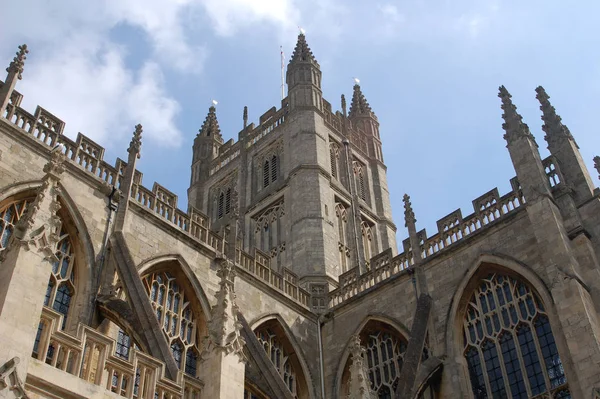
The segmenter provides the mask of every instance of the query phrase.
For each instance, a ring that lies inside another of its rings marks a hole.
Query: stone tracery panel
[[[550,398],[571,398],[564,370],[550,325],[548,315],[539,297],[527,284],[511,276],[495,273],[490,273],[480,281],[467,303],[463,321],[463,353],[466,360],[472,391],[476,398],[503,397],[525,398],[542,396]]]
[[[281,265],[281,255],[285,250],[286,240],[285,242],[284,228],[285,206],[284,201],[280,201],[261,212],[256,216],[253,217],[254,227],[254,246],[271,256],[271,266]]]
[[[142,279],[156,316],[167,338],[174,358],[179,368],[189,375],[196,377],[199,357],[201,350],[201,335],[204,319],[190,291],[184,287],[174,274],[168,271],[159,271],[147,275]]]

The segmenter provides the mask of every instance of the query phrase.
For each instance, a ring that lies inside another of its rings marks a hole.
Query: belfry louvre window
[[[169,342],[173,356],[180,369],[196,378],[199,347],[199,316],[192,309],[191,297],[177,281],[174,275],[166,271],[149,274],[143,280],[157,318]]]
[[[265,188],[269,186],[270,180],[270,174],[269,176],[270,168],[270,164],[268,160],[267,159],[264,163],[263,168],[263,187]]]
[[[264,188],[268,187],[272,183],[273,183],[277,180],[279,176],[279,172],[280,160],[276,154],[267,159],[263,162],[262,181],[262,187]]]
[[[539,297],[528,285],[512,277],[495,273],[491,273],[480,281],[478,287],[469,300],[463,321],[464,355],[466,359],[472,390],[475,398],[529,398],[544,394],[543,398],[571,398],[564,370],[551,329],[548,315]]]

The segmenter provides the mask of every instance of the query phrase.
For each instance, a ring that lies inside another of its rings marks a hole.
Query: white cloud
[[[64,46],[58,47],[60,58],[50,53],[33,63],[26,64],[25,77],[20,83],[19,89],[24,95],[24,109],[33,110],[38,103],[66,122],[68,135],[74,139],[75,129],[101,143],[106,141],[110,133],[111,138],[131,134],[134,125],[141,122],[144,126],[145,136],[164,145],[179,145],[181,136],[173,121],[179,109],[178,103],[164,94],[161,73],[156,64],[150,62],[145,64],[138,76],[124,66],[123,50],[107,41],[89,36],[81,36],[65,42]]]

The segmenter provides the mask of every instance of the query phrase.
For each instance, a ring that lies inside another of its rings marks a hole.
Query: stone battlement
[[[437,221],[438,232],[428,237],[425,228],[417,233],[421,245],[420,249],[423,263],[427,262],[435,256],[447,252],[457,244],[461,243],[503,220],[507,217],[523,209],[526,201],[518,181],[516,177],[510,180],[512,191],[500,197],[497,187],[491,190],[472,201],[474,212],[463,218],[461,209],[457,209]],[[409,238],[403,240],[403,252],[393,258],[390,248],[370,259],[370,270],[361,275],[357,266],[340,275],[338,288],[330,292],[328,298],[328,307],[332,308],[394,276],[407,272],[414,263]],[[549,156],[542,161],[552,191],[557,191],[564,188],[564,180],[554,156]]]
[[[22,95],[14,90],[10,102],[3,117],[17,127],[25,134],[51,149],[59,144],[63,145],[63,152],[66,158],[94,177],[98,183],[113,186],[119,189],[127,163],[118,157],[114,166],[103,160],[105,149],[83,134],[79,132],[75,141],[64,135],[64,122],[40,106],[36,106],[36,112],[32,114],[20,107]],[[159,217],[158,219],[182,232],[193,239],[206,245],[218,253],[224,253],[225,238],[210,229],[210,218],[192,206],[185,212],[177,207],[178,196],[158,183],[154,182],[151,190],[142,184],[143,174],[136,169],[134,176],[130,199],[141,208]],[[269,269],[268,257],[256,251],[257,255],[253,256],[238,248],[237,266],[243,268],[245,272],[253,275],[260,281],[308,309],[309,293],[299,287],[297,277],[292,271],[284,269],[282,274]],[[283,115],[276,111],[272,116],[263,120],[262,129],[255,129],[249,136],[254,144],[283,120]]]

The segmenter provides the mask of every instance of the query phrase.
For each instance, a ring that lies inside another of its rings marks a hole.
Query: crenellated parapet
[[[24,134],[32,138],[49,151],[62,143],[61,151],[67,162],[82,171],[100,186],[113,186],[119,189],[128,163],[118,157],[113,166],[104,160],[105,148],[80,132],[74,141],[64,134],[65,122],[38,105],[33,114],[20,107],[23,95],[13,90],[4,118]],[[165,230],[175,230],[194,240],[207,246],[216,253],[223,253],[226,243],[226,238],[211,230],[210,218],[198,209],[190,206],[187,212],[178,208],[178,196],[158,183],[154,182],[151,189],[143,185],[143,173],[136,169],[133,176],[130,200],[136,210],[146,212],[156,217],[155,220],[163,225]],[[305,308],[309,308],[309,294],[299,286],[297,276],[290,271],[284,268],[281,274],[264,268],[269,266],[267,254],[263,255],[257,250],[253,256],[239,249],[235,267],[243,269],[246,275],[251,275],[266,289],[272,289]],[[261,124],[248,133],[249,141],[253,145],[284,123],[285,108],[275,111],[271,110],[261,117]],[[240,141],[229,146],[225,145],[225,151],[213,162],[221,162],[229,157],[229,161],[239,155]],[[232,152],[238,154],[233,157]]]
[[[420,244],[420,251],[424,264],[437,256],[452,250],[457,245],[484,232],[489,228],[503,221],[514,214],[524,209],[526,200],[517,179],[513,178],[510,182],[512,190],[504,195],[500,196],[498,189],[493,189],[473,200],[473,213],[463,217],[461,209],[457,209],[437,221],[438,232],[428,237],[425,228],[417,233]],[[354,267],[339,277],[339,287],[329,293],[329,308],[337,306],[359,294],[399,274],[407,273],[409,268],[416,263],[411,255],[412,250],[410,241],[407,237],[403,242],[403,252],[393,258],[390,248],[371,258],[369,271],[361,274],[358,267]],[[547,177],[553,192],[559,191],[565,188],[562,175],[554,157],[550,156],[542,161],[545,168]]]

